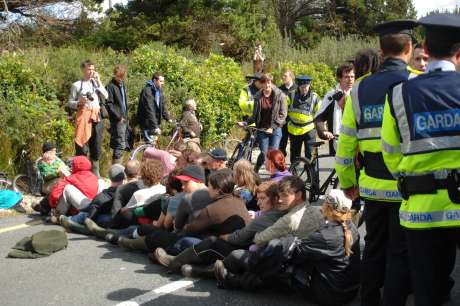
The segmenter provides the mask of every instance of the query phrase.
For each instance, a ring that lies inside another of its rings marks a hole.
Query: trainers
[[[162,248],[157,248],[154,253],[154,255],[157,261],[162,265],[168,268],[171,262],[174,258],[175,257],[170,255]]]
[[[225,280],[227,276],[227,271],[224,265],[223,261],[219,260],[218,259],[215,263],[214,268],[214,274],[216,278],[218,288],[225,288]]]

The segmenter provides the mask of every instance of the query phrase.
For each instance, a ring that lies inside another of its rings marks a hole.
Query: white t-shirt
[[[73,83],[71,87],[68,104],[73,110],[77,109],[78,102],[80,97],[89,93],[90,93],[93,98],[93,101],[89,101],[85,107],[90,109],[93,108],[100,108],[99,99],[97,92],[100,92],[107,100],[108,94],[104,86],[96,87],[95,82],[79,80],[79,81]]]
[[[160,184],[158,184],[147,188],[141,189],[135,192],[127,204],[126,207],[127,208],[137,207],[145,205],[145,204],[153,202],[155,196],[160,196],[166,193],[166,187]]]

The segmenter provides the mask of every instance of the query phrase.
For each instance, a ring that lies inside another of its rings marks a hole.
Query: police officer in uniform
[[[305,156],[306,158],[310,159],[312,154],[312,146],[307,142],[316,140],[316,132],[313,119],[320,107],[320,100],[317,94],[312,91],[310,86],[312,79],[311,77],[302,75],[296,78],[296,81],[298,88],[291,104],[288,109],[288,115],[289,121],[287,125],[288,129],[290,145],[290,160],[293,164],[301,154],[302,144],[304,144]]]
[[[460,74],[455,71],[460,64],[460,19],[458,14],[433,14],[419,20],[419,24],[425,28],[426,36],[424,47],[430,58],[426,73],[393,88],[385,105],[382,129],[382,143],[384,160],[390,172],[397,178],[403,200],[399,213],[400,221],[405,230],[409,255],[409,261],[416,306],[439,306],[448,296],[453,284],[448,278],[455,264],[456,244],[460,239],[460,85]]]
[[[345,104],[336,155],[336,169],[340,184],[349,198],[356,199],[359,195],[365,204],[363,217],[366,224],[365,248],[363,254],[361,269],[361,306],[387,305],[405,305],[410,288],[410,279],[407,264],[407,249],[402,228],[399,223],[399,209],[401,200],[396,181],[383,162],[380,135],[384,105],[387,93],[391,87],[408,80],[411,76],[407,66],[412,54],[412,39],[411,30],[418,24],[411,20],[398,20],[377,25],[374,30],[380,35],[380,48],[385,60],[376,72],[355,82]],[[354,162],[357,151],[362,156],[363,168],[360,172],[358,185]],[[380,287],[384,287],[383,298],[380,293]]]
[[[239,107],[242,112],[244,121],[253,114],[254,104],[254,97],[257,92],[261,89],[260,79],[262,75],[261,73],[257,73],[253,76],[245,76],[248,83],[240,92],[239,101],[238,100]]]

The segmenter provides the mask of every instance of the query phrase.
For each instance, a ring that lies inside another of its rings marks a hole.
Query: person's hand
[[[80,108],[82,108],[88,103],[89,99],[88,101],[87,97],[81,96],[79,99],[79,101],[77,105]]]
[[[153,226],[156,227],[160,227],[158,225],[158,221],[156,220],[155,219],[152,223]]]
[[[228,239],[229,234],[222,234],[224,235],[220,235],[219,238],[225,241],[229,240]]]
[[[270,134],[274,133],[273,132],[273,128],[269,128],[265,130],[265,133]]]
[[[255,219],[256,215],[256,212],[251,210],[249,212],[248,210],[249,216],[250,214],[251,219]]]
[[[160,128],[156,128],[155,130],[154,128],[154,134],[159,135],[161,134],[161,129]]]
[[[359,197],[359,190],[358,186],[354,186],[346,189],[343,189],[344,195],[348,198],[352,200],[352,201]]]
[[[345,104],[348,94],[344,92],[344,94],[342,98],[337,102],[340,108],[343,110],[345,106]]]
[[[102,85],[99,73],[96,71],[95,71],[93,75],[93,79],[97,82],[97,86],[98,84],[100,87],[101,83]]]
[[[237,122],[237,125],[240,127],[244,127],[248,124],[245,122]]]
[[[325,137],[327,140],[331,140],[335,138],[333,134],[331,132],[327,131],[326,131],[323,133]]]
[[[192,131],[189,132],[191,133],[189,133],[192,138],[196,137],[196,133]]]

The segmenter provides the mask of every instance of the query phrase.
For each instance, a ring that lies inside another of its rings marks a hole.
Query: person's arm
[[[159,128],[158,123],[158,121],[156,117],[153,104],[154,102],[154,97],[152,97],[152,95],[148,93],[152,89],[149,87],[145,87],[141,93],[140,95],[139,104],[139,108],[142,104],[144,111],[143,116],[146,124],[144,125],[150,129],[148,130],[154,130],[158,128]]]
[[[162,118],[168,121],[172,120],[171,119],[170,114],[169,114],[163,93],[161,91],[162,108],[162,115],[161,113]]]
[[[106,99],[108,98],[108,94],[107,91],[103,85],[99,75],[98,72],[95,72],[94,77],[92,80],[94,86],[96,91]],[[100,100],[99,102],[101,102]]]
[[[187,233],[199,233],[207,229],[212,224],[211,220],[211,216],[209,215],[209,211],[207,207],[205,207],[205,208],[201,210],[199,215],[195,218],[193,219],[191,223],[190,223],[184,227]]]
[[[264,245],[273,239],[281,237],[286,236],[291,233],[291,218],[292,214],[288,212],[288,214],[284,216],[271,226],[267,228],[261,232],[257,233],[254,238],[254,243],[260,246]]]
[[[163,227],[168,230],[172,228],[173,226],[174,218],[171,214],[167,213],[164,219]]]
[[[325,239],[321,231],[318,230],[311,234],[307,239],[303,239],[300,244],[295,247],[292,257],[292,264],[304,264],[308,260],[318,260],[330,258],[330,250],[328,253],[328,247]]]
[[[116,91],[117,89],[114,84],[111,81],[107,86],[107,90],[108,96],[106,105],[109,113],[111,117],[116,119],[116,121],[119,121],[123,119],[122,116],[118,110],[116,101],[117,97]]]
[[[192,125],[192,121],[191,114],[188,112],[184,112],[184,114],[180,122],[180,126],[184,134],[192,134],[190,133],[194,131],[189,127]]]
[[[179,205],[177,209],[176,215],[174,219],[174,228],[179,231],[182,230],[185,225],[186,224],[191,213],[190,204],[189,206],[188,200],[184,198]]]
[[[276,122],[274,122],[278,125],[275,127],[281,127],[286,121],[288,110],[287,98],[285,94],[283,93],[282,92],[279,98],[280,98],[280,103],[279,114],[278,114]]]
[[[237,246],[241,246],[243,247],[251,244],[253,240],[255,235],[258,231],[254,225],[254,223],[258,222],[257,218],[250,223],[243,228],[242,228],[231,233],[227,235],[224,235],[227,237],[223,237],[226,241],[233,245]]]
[[[382,149],[382,153],[385,164],[390,172],[395,178],[399,177],[398,165],[399,165],[403,157],[401,152],[400,143],[400,135],[399,131],[392,107],[392,97],[387,97],[386,102],[385,102],[383,118],[381,134]],[[402,96],[396,98],[402,98]],[[399,90],[398,86],[396,89]]]
[[[80,100],[79,93],[80,95],[79,90],[80,92],[78,82],[71,85],[70,94],[68,100],[68,104],[69,108],[73,110],[78,110],[79,98]]]
[[[163,212],[161,212],[159,217],[158,220],[153,221],[152,224],[154,226],[159,228],[163,228],[164,227],[165,215]]]

